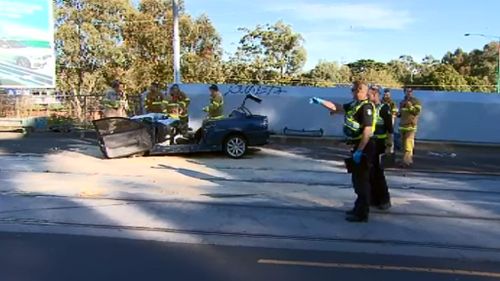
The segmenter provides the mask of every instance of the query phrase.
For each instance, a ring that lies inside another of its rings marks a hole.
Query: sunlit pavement
[[[343,212],[351,207],[354,197],[349,178],[340,161],[327,157],[316,158],[306,153],[293,153],[293,149],[269,148],[253,152],[244,160],[231,160],[215,154],[184,157],[161,157],[102,160],[97,148],[87,141],[75,139],[60,140],[42,139],[28,142],[30,147],[23,150],[23,142],[12,142],[12,136],[0,138],[0,231],[72,234],[171,242],[346,252],[363,253],[472,260],[500,261],[500,178],[495,176],[464,174],[406,172],[392,171],[388,175],[394,207],[388,212],[372,212],[369,223],[354,225],[345,222]],[[340,261],[299,259],[299,264],[286,264],[289,259],[262,256],[263,260],[272,261],[265,266],[291,267],[304,266],[333,269]]]

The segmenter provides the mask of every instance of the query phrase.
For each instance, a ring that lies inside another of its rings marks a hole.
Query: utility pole
[[[174,83],[178,84],[181,83],[180,57],[180,47],[179,24],[179,5],[178,0],[172,0],[173,12],[173,52],[174,52],[173,56],[174,78]]]
[[[500,37],[498,37],[497,40],[498,58],[497,75],[497,93],[500,94]]]
[[[486,38],[492,40],[490,39],[494,39],[497,43],[498,58],[497,73],[497,93],[500,94],[500,36],[496,36],[483,34],[477,34],[467,33],[463,36],[469,37],[470,36],[477,36]]]

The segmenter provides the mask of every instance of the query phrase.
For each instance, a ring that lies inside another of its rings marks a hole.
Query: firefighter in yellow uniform
[[[210,95],[210,101],[209,105],[203,108],[204,111],[207,112],[207,119],[210,120],[215,120],[224,118],[224,101],[222,96],[217,85],[212,85],[209,87]]]
[[[170,116],[174,118],[178,118],[183,126],[187,127],[189,122],[189,117],[188,110],[190,103],[190,99],[184,92],[180,90],[179,84],[175,84],[171,86],[169,95],[165,103],[166,109]]]
[[[405,96],[404,100],[400,104],[399,114],[400,120],[400,125],[399,129],[402,137],[403,150],[404,154],[403,159],[403,167],[410,167],[413,163],[413,154],[415,143],[415,137],[417,130],[418,122],[422,109],[420,101],[413,96],[413,89],[409,88],[405,88]]]
[[[383,100],[383,104],[387,104],[389,106],[391,113],[394,117],[396,117],[398,112],[398,109],[395,102],[392,99],[390,89],[385,89],[384,91]]]
[[[395,122],[396,118],[398,115],[398,109],[396,104],[392,99],[390,89],[385,89],[384,91],[383,100],[383,104],[389,107],[392,118],[391,117],[393,127],[395,126]],[[390,133],[387,137],[387,148],[386,152],[388,156],[392,157],[393,160],[394,158],[394,135]]]
[[[147,113],[163,113],[162,102],[164,98],[164,97],[160,90],[159,84],[155,82],[151,85],[149,90],[148,91],[144,102]]]
[[[102,101],[103,110],[103,114],[105,118],[114,117],[127,117],[127,111],[129,108],[127,97],[124,92],[123,85],[120,81],[116,80],[112,84],[112,88],[107,91]]]

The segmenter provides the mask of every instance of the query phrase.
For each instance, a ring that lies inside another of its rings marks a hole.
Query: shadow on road
[[[53,225],[75,229],[87,229],[84,234],[92,234],[94,229],[118,230],[140,239],[140,231],[187,235],[187,240],[197,243],[207,242],[207,237],[232,237],[239,240],[256,239],[293,239],[298,241],[347,242],[371,243],[380,245],[405,244],[427,248],[448,246],[442,241],[433,244],[432,237],[443,237],[443,231],[452,231],[450,247],[459,247],[459,241],[465,247],[478,236],[496,239],[497,229],[488,227],[489,221],[446,217],[418,216],[401,211],[397,215],[398,209],[410,204],[417,204],[410,199],[395,206],[395,215],[385,215],[375,223],[359,226],[349,224],[343,221],[342,210],[350,208],[352,198],[343,201],[343,205],[328,209],[318,202],[331,200],[340,193],[338,187],[321,186],[323,193],[308,194],[308,186],[301,182],[296,184],[262,183],[267,179],[257,176],[250,180],[242,174],[232,174],[228,177],[214,176],[214,174],[229,174],[227,170],[219,169],[221,163],[228,167],[241,165],[245,160],[231,160],[219,155],[205,154],[188,157],[200,166],[216,172],[210,174],[193,169],[168,165],[168,157],[164,157],[166,163],[151,167],[144,163],[144,168],[161,169],[173,171],[181,176],[207,182],[225,191],[209,193],[199,189],[197,195],[208,197],[207,204],[192,204],[188,202],[161,202],[141,197],[140,190],[150,188],[147,184],[135,187],[138,191],[134,194],[126,193],[142,200],[136,202],[103,198],[103,203],[76,196],[51,198],[50,202],[34,197],[21,197],[22,205],[34,204],[24,218],[22,211],[14,217],[6,213],[0,216],[2,223],[34,225],[41,228]],[[53,153],[52,147],[59,147],[58,151],[72,150],[77,145],[93,143],[86,140],[80,140],[36,137],[8,140],[0,139],[0,146],[3,154],[26,153],[38,153],[43,155]],[[282,209],[270,206],[257,209],[250,204],[216,205],[210,204],[247,196],[258,199],[263,194],[282,204]],[[415,191],[414,199],[419,199],[419,206],[425,210],[447,211],[438,193]],[[480,211],[497,215],[499,210],[487,205],[473,205],[466,201],[467,194],[450,193],[448,200],[458,199],[452,203],[472,213]],[[300,158],[282,156],[281,162],[313,161],[318,158],[314,149],[294,150]],[[121,178],[107,180],[116,186],[125,188],[137,184]],[[200,268],[206,271],[207,276],[215,280],[224,274],[220,269]],[[258,152],[248,155],[247,161],[256,161],[267,156]],[[283,192],[278,195],[273,188],[292,189],[301,186],[300,192]],[[19,179],[12,178],[21,174],[0,174],[7,181],[14,183]],[[318,208],[293,208],[292,202],[300,202]],[[248,186],[246,194],[231,190],[244,183]],[[454,185],[453,180],[441,179],[441,185]],[[384,240],[388,231],[400,238]],[[180,257],[187,264],[194,264],[193,260],[188,256]],[[425,220],[435,220],[431,228],[421,222]],[[0,194],[6,204],[9,198],[16,195]],[[107,211],[110,203],[117,204],[113,212]],[[322,154],[321,159],[332,160],[338,156],[329,157]],[[281,151],[286,151],[287,147],[271,146]],[[24,192],[14,185],[11,191]],[[216,258],[218,253],[213,253],[206,258]],[[493,249],[482,249],[499,251],[492,240]],[[268,172],[272,173],[275,166],[269,166]],[[338,177],[346,180],[348,185],[348,175]],[[333,153],[341,155],[341,147]],[[111,165],[116,162],[102,159]],[[54,208],[48,209],[45,204],[49,204]],[[247,167],[252,174],[252,165]],[[97,178],[101,175],[89,176]],[[9,207],[20,208],[16,205]]]

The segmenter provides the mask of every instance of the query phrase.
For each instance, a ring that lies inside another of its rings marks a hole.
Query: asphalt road
[[[443,143],[442,145],[435,145],[422,147],[417,144],[415,159],[415,163],[412,171],[455,173],[468,173],[477,174],[500,175],[500,158],[496,156],[500,154],[500,147],[460,146],[448,145]],[[0,133],[0,154],[7,154],[26,153],[39,154],[52,153],[64,150],[70,150],[76,145],[83,143],[91,144],[96,142],[91,138],[80,139],[80,133],[74,133],[65,134],[59,133],[36,133],[32,134],[28,137],[24,137],[20,134],[12,133]],[[349,147],[343,144],[334,144],[327,146],[316,144],[305,145],[301,144],[283,144],[276,143],[266,146],[282,151],[286,151],[315,159],[333,160],[337,160],[341,161],[348,156]],[[388,170],[400,170],[397,168],[391,168]],[[456,157],[450,157],[453,153]],[[400,159],[402,155],[398,155]]]
[[[411,280],[500,280],[500,268],[498,264],[478,261],[430,258],[403,256],[333,252],[323,251],[215,246],[195,244],[180,244],[112,238],[50,234],[0,233],[0,281],[87,280],[266,280]],[[196,224],[206,220],[211,222],[205,227],[234,225],[243,222],[246,217],[243,212],[227,211],[227,218],[218,206],[216,213],[210,213],[208,208],[200,208],[201,212],[190,211],[189,216],[185,216],[183,211],[170,205],[157,203],[152,207],[137,207],[120,202],[115,211],[109,206],[97,213],[103,212],[117,224],[128,225],[136,222],[162,218],[175,221],[186,229],[192,229],[188,223],[195,217],[201,218]],[[62,150],[78,151],[80,144],[92,144],[94,140],[73,138],[62,134],[34,134],[29,137],[12,134],[0,134],[0,155],[13,158],[24,158],[17,153],[56,154]],[[22,201],[6,200],[12,204],[6,206],[5,219],[14,218],[18,212],[32,224],[38,218],[41,222],[63,218],[69,222],[88,217],[73,211],[82,207],[74,202],[69,207],[67,201],[62,205],[48,205],[44,198],[18,195]],[[498,167],[496,153],[481,150],[457,152],[458,158],[443,158],[449,166],[432,159],[432,155],[421,152],[418,162],[427,169],[446,169],[457,164],[463,170],[471,167],[468,158],[484,157],[484,168],[494,172]],[[345,147],[297,146],[284,146],[275,144],[270,147],[315,159],[343,159],[346,151]],[[222,176],[210,176],[194,170],[167,171],[165,173],[200,180],[212,179],[223,192],[213,186],[205,189],[216,195],[235,190],[232,184],[224,185],[220,180]],[[397,217],[393,217],[394,226],[379,218],[362,237],[371,239],[381,232],[385,240],[393,232],[403,231],[405,226]],[[231,168],[225,159],[215,161],[196,156],[190,159],[202,163],[196,168],[205,167],[225,171]],[[23,174],[28,185],[39,187],[48,183],[49,169],[41,173]],[[25,192],[32,190],[15,181],[15,175],[5,173],[6,182]],[[468,201],[459,203],[466,208],[475,208],[495,214],[495,208],[475,205]],[[38,157],[33,157],[31,164],[20,159],[17,168],[37,168]],[[457,223],[446,224],[443,217],[441,225],[434,229],[424,229],[442,233],[443,226],[453,229]],[[114,185],[140,187],[131,178]],[[49,208],[30,217],[25,208]],[[235,220],[224,223],[214,223],[209,219],[217,216]],[[249,222],[263,224],[260,220],[269,215],[248,216]],[[328,224],[336,218],[328,218],[326,226],[320,232],[331,232],[333,226]],[[88,181],[98,186],[105,183],[97,181],[100,176],[90,176]],[[488,234],[484,230],[476,232],[490,238],[495,232],[488,226]],[[410,217],[404,220],[415,220],[416,224],[423,225],[424,218]],[[479,229],[477,221],[465,220],[464,227],[474,225]],[[83,184],[84,179],[69,186],[79,195],[77,184]],[[150,193],[156,188],[153,182],[144,186]],[[375,230],[383,224],[398,228]],[[204,189],[190,189],[195,193],[208,194]],[[243,173],[238,178],[233,170],[238,183],[243,182]],[[89,163],[97,164],[100,160],[91,159]],[[278,224],[283,227],[288,221],[282,220]],[[246,228],[241,228],[241,233],[249,233]],[[58,209],[67,207],[72,208],[62,211]],[[94,212],[91,219],[98,219]],[[90,190],[93,196],[99,192]],[[310,219],[314,215],[310,213],[306,216]],[[192,160],[186,167],[194,165]],[[304,228],[298,228],[302,235]],[[452,231],[452,238],[458,233]],[[252,210],[253,215],[260,211]],[[292,217],[294,221],[301,217]],[[389,243],[383,247],[392,247]],[[57,182],[64,181],[58,177]],[[108,188],[105,193],[113,191]],[[14,194],[4,194],[8,197]]]
[[[500,175],[500,158],[496,156],[500,154],[500,147],[453,145],[444,143],[440,143],[421,145],[417,143],[414,158],[414,165],[409,171],[430,173],[441,172],[439,173],[473,174]],[[334,160],[342,161],[348,157],[350,147],[344,144],[336,143],[328,146],[315,144],[280,144],[276,143],[268,146],[278,150],[291,152],[297,155],[301,155],[315,159]],[[401,170],[397,165],[396,166],[388,167],[387,170]],[[401,152],[397,152],[397,161],[401,161],[402,157]]]
[[[212,280],[216,281],[233,280],[267,280],[284,281],[305,280],[309,281],[320,280],[387,280],[427,281],[466,280],[500,280],[500,272],[498,264],[475,262],[461,262],[452,260],[330,252],[236,247],[184,244],[96,237],[48,234],[0,233],[0,280],[9,281],[39,281],[118,280],[123,281],[134,280]]]

